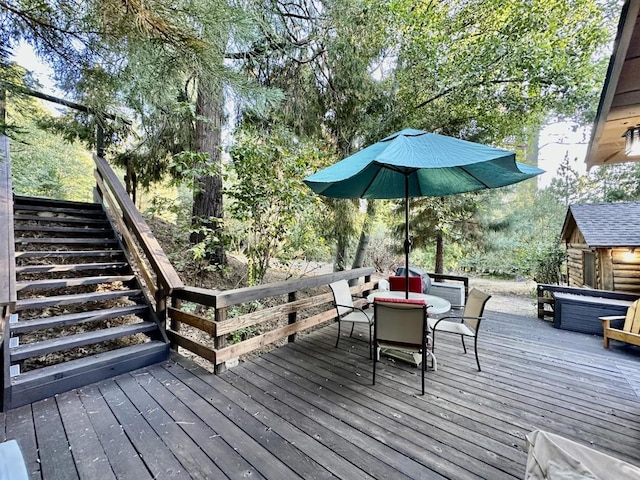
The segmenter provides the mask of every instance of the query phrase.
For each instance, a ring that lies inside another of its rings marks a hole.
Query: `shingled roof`
[[[575,225],[583,235],[588,246],[594,248],[621,247],[640,247],[640,202],[623,202],[621,203],[610,203],[570,205],[565,219],[561,237],[563,241],[570,235]]]

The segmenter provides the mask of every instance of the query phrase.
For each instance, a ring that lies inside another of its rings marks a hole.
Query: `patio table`
[[[428,306],[428,313],[436,315],[448,312],[451,308],[451,303],[445,299],[437,296],[426,294],[413,292],[409,292],[409,299],[416,300],[423,300]],[[405,291],[379,291],[371,293],[367,297],[367,301],[373,303],[375,298],[385,299],[383,298],[401,299],[405,298]]]

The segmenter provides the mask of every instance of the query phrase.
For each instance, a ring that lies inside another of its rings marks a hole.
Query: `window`
[[[591,252],[583,252],[583,285],[588,286],[592,288],[596,288],[596,257],[595,253]]]

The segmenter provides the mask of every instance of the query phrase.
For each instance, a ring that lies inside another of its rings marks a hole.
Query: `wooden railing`
[[[336,312],[332,305],[333,297],[328,288],[322,288],[320,292],[312,292],[302,297],[299,292],[326,286],[330,283],[342,279],[348,280],[364,278],[351,288],[352,295],[364,296],[375,287],[370,277],[374,272],[374,268],[361,268],[353,270],[338,272],[259,286],[223,291],[217,291],[193,287],[186,287],[173,293],[173,307],[169,308],[169,316],[172,320],[171,329],[166,333],[175,344],[212,362],[217,372],[223,371],[227,362],[233,362],[241,355],[253,352],[286,337],[290,341],[295,341],[295,334],[335,318]],[[285,295],[287,300],[274,306],[262,308],[231,318],[229,314],[232,307],[250,305],[267,299],[274,300]],[[265,327],[263,332],[245,340],[232,344],[228,342],[227,338],[237,332],[259,325]],[[199,340],[180,331],[182,322],[203,333],[207,341]]]
[[[101,157],[94,155],[94,161],[96,165],[95,177],[97,184],[96,189],[99,196],[96,200],[104,203],[117,226],[123,242],[136,266],[143,281],[155,300],[155,309],[160,321],[164,323],[166,319],[167,298],[176,290],[184,287],[183,283],[147,224],[129,197],[116,175],[106,161]]]

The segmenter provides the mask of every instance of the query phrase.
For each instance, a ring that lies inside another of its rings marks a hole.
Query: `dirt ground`
[[[511,313],[526,316],[537,317],[536,288],[536,282],[529,280],[520,280],[522,281],[493,279],[482,277],[470,277],[470,288],[477,288],[487,293],[492,295],[486,306],[487,310],[500,312]]]

